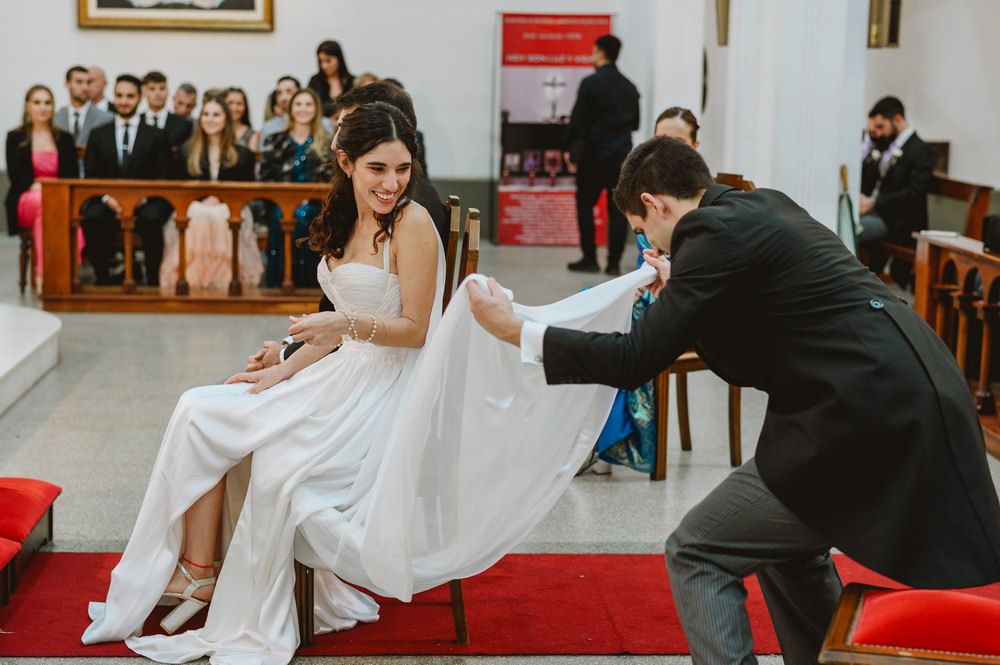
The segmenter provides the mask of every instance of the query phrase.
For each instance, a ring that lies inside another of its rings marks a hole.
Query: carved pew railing
[[[992,360],[992,335],[1000,315],[1000,255],[983,251],[983,242],[965,236],[951,237],[914,233],[917,240],[915,268],[915,309],[953,351],[961,368],[965,371],[971,342],[978,342],[979,352],[977,375],[971,387],[984,430],[987,447],[995,456],[1000,457],[1000,421],[997,416],[995,397],[991,387],[990,372]],[[970,324],[974,318],[981,322],[979,340],[973,339],[974,329]]]
[[[325,184],[74,179],[41,179],[45,241],[43,251],[44,274],[42,296],[46,310],[288,312],[300,311],[302,303],[316,302],[317,290],[297,291],[292,280],[294,211],[306,199],[324,199],[328,190]],[[228,221],[232,236],[232,277],[227,294],[191,294],[186,278],[186,212],[191,202],[214,195],[229,207],[230,217]],[[82,220],[81,205],[91,197],[106,194],[115,197],[122,206],[121,224],[125,275],[121,287],[93,287],[82,284],[76,259],[76,230]],[[168,200],[175,209],[179,251],[178,280],[172,294],[160,289],[138,288],[134,276],[133,258],[135,217],[134,209],[145,197],[159,196]],[[284,270],[280,289],[261,289],[245,295],[239,279],[239,233],[244,220],[241,213],[246,204],[253,199],[270,199],[280,208]]]

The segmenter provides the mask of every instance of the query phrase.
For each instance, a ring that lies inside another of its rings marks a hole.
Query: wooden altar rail
[[[915,268],[915,309],[953,351],[960,366],[965,370],[970,338],[969,324],[974,316],[982,323],[978,376],[974,388],[975,402],[984,431],[988,451],[1000,458],[1000,425],[990,381],[991,349],[992,332],[1000,316],[1000,255],[983,251],[983,242],[968,237],[913,233],[917,240]]]
[[[314,309],[320,296],[317,289],[296,290],[291,278],[295,209],[305,199],[326,198],[326,184],[88,179],[41,179],[45,239],[43,251],[44,278],[42,296],[44,309],[52,311],[107,311],[269,313],[300,313]],[[185,216],[189,203],[213,194],[228,205],[231,212],[229,224],[232,235],[232,278],[228,294],[191,293],[185,277],[186,260],[185,233],[189,221]],[[114,196],[124,209],[121,219],[125,274],[121,287],[86,286],[81,283],[76,258],[76,230],[82,219],[80,208],[88,198],[106,194]],[[144,198],[158,195],[170,201],[175,210],[179,242],[178,281],[173,293],[156,287],[136,287],[133,262],[135,208]],[[239,231],[243,221],[241,210],[252,199],[270,199],[282,210],[281,228],[283,237],[284,273],[280,289],[252,289],[245,294],[239,280]]]

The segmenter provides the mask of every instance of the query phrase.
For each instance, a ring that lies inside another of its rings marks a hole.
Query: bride
[[[167,427],[137,522],[103,603],[90,603],[91,624],[82,637],[84,644],[124,640],[133,651],[162,662],[184,662],[208,655],[214,664],[282,665],[290,660],[298,643],[293,595],[294,559],[316,568],[316,632],[339,630],[379,619],[374,600],[344,582],[409,601],[413,593],[483,571],[514,547],[552,506],[588,454],[610,408],[614,390],[594,385],[546,386],[539,367],[522,364],[514,348],[484,332],[470,316],[465,288],[458,290],[445,317],[440,316],[444,260],[429,213],[409,200],[417,148],[413,128],[395,107],[375,101],[344,118],[336,142],[336,169],[324,210],[311,229],[310,245],[325,255],[318,268],[319,282],[338,310],[293,320],[292,333],[309,343],[282,364],[232,377],[226,385],[197,388],[183,394]],[[651,272],[638,271],[546,307],[515,307],[522,317],[547,323],[605,331],[627,329],[635,287],[652,280]],[[161,624],[167,635],[140,635],[144,621],[157,604],[175,606]],[[208,605],[204,628],[179,632],[186,620]]]

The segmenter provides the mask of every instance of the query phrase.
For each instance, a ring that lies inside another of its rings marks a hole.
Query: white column
[[[713,165],[714,170],[739,173],[759,186],[782,190],[824,224],[835,229],[839,188],[839,166],[847,163],[852,188],[857,189],[861,132],[866,123],[863,103],[868,0],[808,0],[738,0],[731,3],[724,116],[724,141],[721,163]]]

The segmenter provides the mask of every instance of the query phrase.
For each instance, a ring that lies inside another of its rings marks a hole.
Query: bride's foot
[[[172,634],[209,603],[213,594],[216,580],[214,565],[202,566],[183,558],[178,563],[174,574],[158,605],[177,605],[161,622],[161,626],[167,634]]]

